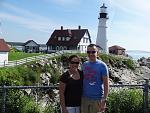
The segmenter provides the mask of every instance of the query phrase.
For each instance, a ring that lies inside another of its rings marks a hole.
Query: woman
[[[61,113],[80,113],[81,98],[82,90],[82,75],[83,75],[81,71],[78,68],[80,63],[80,59],[77,55],[74,55],[70,56],[68,60],[69,60],[69,69],[64,73],[62,75],[60,79],[59,86],[60,99],[61,109]]]

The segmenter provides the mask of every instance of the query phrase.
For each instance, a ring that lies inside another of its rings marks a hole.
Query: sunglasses
[[[81,62],[78,62],[70,61],[71,64],[79,64]]]
[[[95,51],[87,51],[87,54],[91,54],[89,53],[95,54],[97,52]]]

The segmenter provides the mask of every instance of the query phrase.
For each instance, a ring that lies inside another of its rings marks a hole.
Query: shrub
[[[27,103],[26,104],[23,108],[21,112],[22,113],[41,113],[39,108],[38,105],[35,105],[37,104],[32,101],[30,101]]]
[[[40,111],[38,107],[35,102],[35,100],[34,100],[30,97],[26,95],[24,95],[22,91],[18,90],[10,90],[7,92],[8,96],[7,94],[6,105],[6,113],[40,113]]]
[[[54,84],[58,83],[60,75],[59,67],[57,68],[55,68],[55,67],[51,65],[51,67],[50,72],[52,76],[51,75],[50,82]]]
[[[127,60],[123,60],[123,63],[130,69],[134,70],[135,69],[135,65],[133,60],[129,59],[125,59]]]
[[[111,91],[108,99],[108,112],[106,113],[141,113],[143,112],[143,108],[142,106],[143,104],[142,91],[134,89],[122,89],[118,91]]]

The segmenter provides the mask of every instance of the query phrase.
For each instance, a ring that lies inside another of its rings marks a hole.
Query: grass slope
[[[38,56],[36,55],[41,55],[43,53],[31,53],[17,52],[10,52],[8,57],[9,61],[17,60],[22,59],[27,57]]]

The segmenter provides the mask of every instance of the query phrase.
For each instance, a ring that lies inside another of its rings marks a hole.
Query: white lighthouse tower
[[[0,23],[0,39],[2,36],[2,32],[1,25],[1,21]]]
[[[106,27],[107,29],[106,23],[107,19],[108,19],[106,10],[107,8],[104,3],[100,8],[99,18],[97,19],[99,19],[98,30],[97,34],[96,45],[97,45],[103,49],[102,51],[107,54],[108,52],[107,42],[106,31]]]

